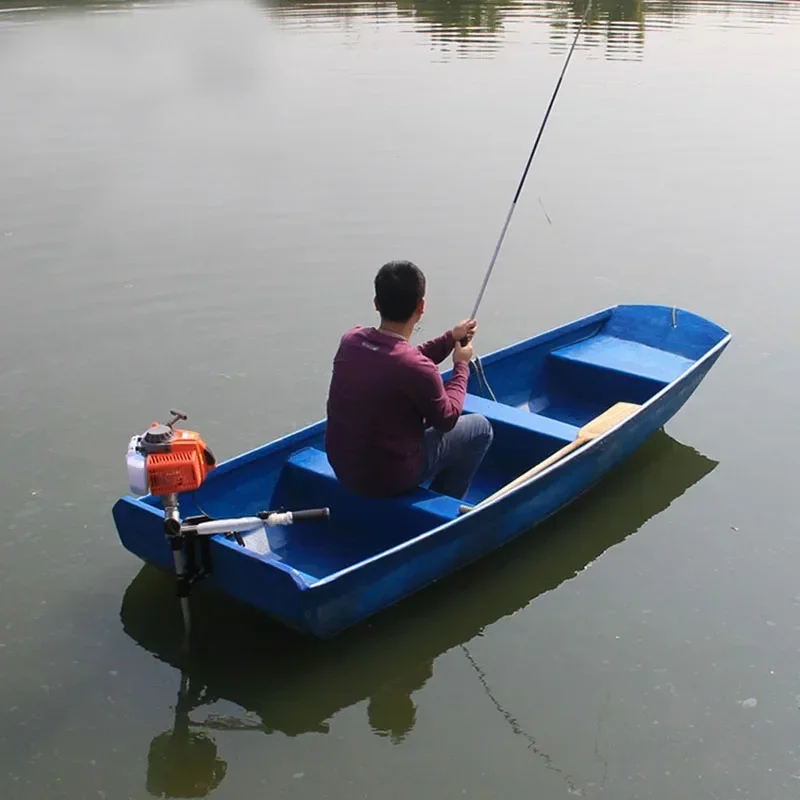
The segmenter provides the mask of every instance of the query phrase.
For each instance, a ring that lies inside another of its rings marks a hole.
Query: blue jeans
[[[426,429],[424,435],[424,460],[418,484],[432,479],[430,490],[462,500],[466,494],[470,483],[490,446],[493,439],[493,430],[488,420],[480,414],[470,414],[461,416],[452,430],[446,433],[442,433],[432,428]]]

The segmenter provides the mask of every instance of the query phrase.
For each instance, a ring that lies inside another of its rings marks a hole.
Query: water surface
[[[793,494],[799,459],[791,445],[798,383],[796,211],[800,123],[800,10],[792,2],[597,2],[573,59],[481,309],[479,347],[483,353],[616,302],[667,302],[704,314],[733,332],[733,343],[684,410],[636,456],[573,507],[509,548],[327,645],[303,644],[250,611],[199,592],[195,600],[203,640],[189,661],[176,648],[179,625],[170,583],[122,551],[111,522],[110,505],[126,490],[123,457],[128,438],[177,405],[223,459],[322,417],[332,354],[343,329],[371,321],[371,276],[389,258],[413,258],[429,275],[428,310],[421,335],[439,332],[469,312],[583,7],[579,2],[254,3],[0,3],[0,502],[4,511],[0,573],[0,798],[297,797],[440,797],[784,798],[797,796],[800,615]]]

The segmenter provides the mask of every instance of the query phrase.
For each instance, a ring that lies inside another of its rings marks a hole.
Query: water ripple
[[[335,28],[366,20],[372,24],[402,26],[423,34],[443,52],[454,52],[461,56],[476,56],[500,50],[519,27],[533,21],[548,27],[547,40],[556,53],[566,48],[585,9],[586,0],[393,0],[256,0],[256,4],[287,30],[327,27]],[[798,4],[785,0],[594,0],[582,47],[603,50],[606,58],[639,59],[643,53],[648,33],[684,28],[700,19],[707,28],[744,30],[769,34],[774,26],[800,20]],[[109,13],[177,5],[173,0],[121,0],[117,2],[82,0],[57,0],[26,3],[22,0],[0,1],[1,24],[26,24],[33,17],[38,19],[55,10],[80,9],[94,13]]]

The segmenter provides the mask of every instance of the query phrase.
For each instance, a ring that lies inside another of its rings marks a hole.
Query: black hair
[[[426,281],[423,272],[411,261],[397,260],[382,265],[375,278],[375,293],[378,310],[382,318],[392,322],[407,322],[414,313],[419,302],[425,296]]]

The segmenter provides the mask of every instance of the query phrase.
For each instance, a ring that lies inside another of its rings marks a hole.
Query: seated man
[[[494,436],[488,419],[476,414],[462,415],[472,353],[471,340],[477,328],[475,320],[462,321],[450,331],[416,348],[408,342],[424,311],[425,277],[418,267],[407,261],[394,261],[383,265],[375,277],[375,307],[381,316],[379,328],[356,327],[345,333],[335,356],[327,406],[326,451],[332,467],[342,485],[357,493],[375,496],[391,496],[404,493],[431,478],[431,490],[462,499]],[[436,366],[453,351],[454,373],[445,385]]]

